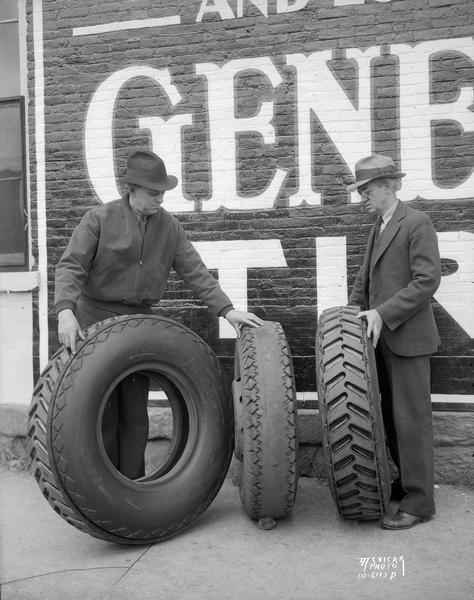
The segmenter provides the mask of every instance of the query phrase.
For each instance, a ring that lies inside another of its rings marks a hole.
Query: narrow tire
[[[240,481],[240,495],[245,510],[252,519],[259,520],[267,518],[280,519],[292,512],[297,490],[297,472],[296,463],[297,441],[297,422],[296,399],[292,360],[286,337],[279,323],[266,322],[258,328],[244,327],[236,344],[236,368],[233,390],[236,419],[236,456],[242,460],[242,471]]]

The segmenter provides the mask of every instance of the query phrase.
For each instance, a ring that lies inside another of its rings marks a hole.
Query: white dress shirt
[[[398,203],[398,201],[397,200],[382,216],[382,221],[380,227],[379,235],[381,234],[386,227],[388,223],[391,219],[394,213]]]

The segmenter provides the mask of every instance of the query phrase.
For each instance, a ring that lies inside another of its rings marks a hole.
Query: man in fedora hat
[[[436,351],[440,341],[430,302],[441,280],[440,260],[436,232],[427,215],[404,204],[396,198],[404,173],[397,171],[391,158],[380,155],[372,155],[358,161],[355,166],[355,183],[348,187],[349,192],[357,189],[368,211],[378,215],[377,222],[370,231],[365,256],[348,303],[362,308],[358,316],[367,320],[367,331],[375,347],[385,429],[391,455],[398,468],[398,477],[392,484],[392,500],[400,502],[398,512],[384,516],[380,525],[387,529],[408,529],[433,515],[435,511],[433,484],[433,442],[430,385],[430,354]]]
[[[58,340],[75,353],[77,337],[84,339],[83,329],[96,322],[116,315],[153,313],[151,306],[162,298],[170,271],[172,267],[216,315],[225,317],[234,327],[238,335],[242,324],[256,327],[264,323],[256,315],[234,309],[231,301],[208,270],[186,235],[179,221],[161,207],[164,193],[177,185],[176,177],[167,174],[163,159],[144,148],[129,152],[125,181],[128,185],[128,192],[122,198],[89,210],[74,231],[68,246],[56,268],[55,287],[55,310],[58,316]],[[103,440],[109,458],[121,473],[131,479],[136,479],[144,475],[144,455],[148,434],[147,405],[149,382],[147,377],[137,373],[126,377],[112,394],[105,411],[102,423]]]

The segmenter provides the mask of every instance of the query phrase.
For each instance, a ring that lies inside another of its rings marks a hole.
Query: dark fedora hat
[[[127,172],[125,178],[126,183],[133,184],[156,191],[163,191],[170,190],[176,187],[178,181],[175,176],[167,174],[165,165],[163,161],[157,154],[145,149],[135,149],[129,152],[127,160]]]
[[[347,187],[347,191],[354,191],[358,188],[375,179],[382,178],[401,178],[405,176],[405,173],[402,173],[396,170],[393,160],[389,157],[382,155],[374,154],[361,159],[355,164],[355,176],[356,182]]]

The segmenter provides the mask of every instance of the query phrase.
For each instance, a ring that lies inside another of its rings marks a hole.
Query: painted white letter
[[[312,191],[312,173],[311,110],[315,113],[351,171],[354,164],[361,156],[372,154],[371,129],[371,106],[370,65],[373,58],[380,55],[380,47],[372,47],[363,52],[358,49],[349,49],[346,53],[347,59],[354,59],[357,63],[359,75],[359,90],[358,107],[355,108],[345,92],[340,86],[328,66],[328,62],[332,57],[331,50],[318,52],[309,55],[297,54],[287,56],[287,64],[295,67],[297,71],[299,184],[299,189],[290,199],[290,206],[296,206],[305,201],[311,205],[321,204],[321,195]],[[360,201],[354,194],[353,201]]]
[[[266,17],[268,17],[268,0],[249,0],[247,1],[257,7],[262,14]],[[242,17],[244,13],[244,0],[238,0],[237,5],[237,17]]]
[[[218,12],[222,20],[235,18],[235,16],[227,1],[228,0],[212,0],[212,4],[210,6],[209,4],[211,0],[203,0],[196,19],[196,22],[201,22],[204,14]]]
[[[178,186],[172,190],[166,192],[164,198],[163,207],[170,212],[178,212],[193,211],[195,207],[194,202],[185,199],[183,195],[182,156],[181,133],[183,127],[192,124],[192,115],[188,114],[179,114],[171,117],[166,121],[159,117],[143,117],[139,119],[139,125],[140,129],[149,129],[152,140],[152,150],[165,160],[166,169],[169,174],[175,175],[178,179]]]
[[[116,184],[113,160],[113,131],[112,127],[115,102],[121,87],[130,80],[136,77],[144,77],[151,78],[163,88],[173,106],[180,102],[182,98],[175,86],[171,82],[171,76],[167,69],[159,70],[146,66],[131,66],[112,74],[101,83],[94,94],[88,107],[85,124],[85,157],[88,174],[91,182],[101,202],[106,203],[119,198],[120,194]]]
[[[348,297],[347,286],[347,269],[346,246],[346,236],[339,237],[316,237],[316,270],[317,292],[317,310],[318,316],[326,309],[333,307],[347,304]]]
[[[275,144],[275,131],[271,122],[274,116],[273,102],[262,102],[259,112],[255,116],[235,118],[235,99],[234,80],[237,74],[250,70],[258,71],[264,74],[275,89],[282,81],[281,76],[268,56],[259,58],[239,59],[230,61],[221,67],[212,63],[196,64],[196,74],[205,76],[208,82],[209,129],[211,154],[212,197],[202,203],[203,211],[212,211],[224,207],[237,210],[271,209],[287,172],[277,168],[273,179],[262,193],[253,197],[241,197],[237,193],[236,134],[240,132],[258,132],[267,144]]]
[[[357,5],[364,4],[366,0],[334,0],[334,6],[338,6]],[[378,2],[382,3],[392,1],[390,0],[375,0]]]
[[[229,296],[237,310],[247,310],[247,268],[264,268],[287,267],[280,240],[276,239],[256,240],[244,240],[197,242],[193,243],[208,268],[218,270],[219,282],[223,289]],[[227,321],[221,318],[220,327],[220,338],[236,338],[235,331]]]
[[[474,131],[474,115],[470,108],[474,100],[474,92],[471,84],[460,87],[458,99],[454,102],[430,104],[430,59],[437,53],[443,52],[460,53],[474,60],[474,40],[470,38],[454,39],[423,42],[413,48],[405,44],[391,46],[391,52],[399,56],[400,64],[400,117],[401,169],[408,175],[404,178],[400,198],[404,200],[411,200],[419,196],[425,199],[435,200],[442,199],[456,199],[472,197],[474,186],[474,173],[460,185],[450,188],[437,186],[433,179],[433,163],[431,131],[432,122],[438,120],[457,121],[467,133]]]
[[[474,233],[462,231],[455,232],[442,232],[438,233],[440,252],[442,258],[456,260],[458,267],[456,272],[442,277],[440,286],[435,294],[435,298],[466,332],[470,337],[474,337]]]
[[[307,4],[309,0],[295,0],[293,4],[290,4],[290,0],[277,0],[277,13],[285,13],[298,11],[304,8]]]

